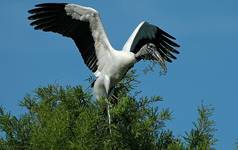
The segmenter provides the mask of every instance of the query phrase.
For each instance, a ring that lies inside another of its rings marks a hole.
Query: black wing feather
[[[76,44],[76,45],[81,53],[81,54],[86,65],[94,72],[97,70],[97,57],[96,57],[94,44],[95,42],[92,36],[92,32],[91,31],[89,22],[72,19],[72,17],[66,14],[65,7],[68,3],[42,3],[44,4],[39,4],[35,6],[37,7],[28,11],[31,15],[27,19],[32,20],[31,25],[35,28],[33,29],[42,30],[48,32],[53,32],[61,34],[64,36],[72,38]]]
[[[136,54],[143,46],[149,43],[151,43],[155,45],[157,51],[160,55],[165,61],[172,62],[171,58],[172,59],[176,59],[176,57],[171,53],[178,54],[180,53],[175,49],[179,47],[181,47],[176,43],[173,41],[177,39],[158,27],[148,23],[149,22],[144,22],[142,26],[140,28],[131,46],[131,47],[130,51]],[[144,33],[147,31],[151,31],[151,33]],[[139,35],[143,35],[144,36],[139,36]]]

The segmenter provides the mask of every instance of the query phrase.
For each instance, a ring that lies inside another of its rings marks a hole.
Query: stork
[[[48,32],[54,32],[73,39],[81,54],[85,64],[94,74],[96,78],[93,86],[93,90],[97,100],[98,99],[103,97],[107,99],[112,90],[119,81],[125,76],[129,69],[133,67],[135,63],[141,60],[148,60],[158,62],[163,70],[166,70],[166,62],[172,62],[172,60],[177,58],[173,55],[179,53],[176,48],[180,47],[175,42],[175,38],[158,27],[147,22],[143,21],[137,26],[127,41],[121,51],[116,50],[112,47],[104,30],[98,11],[92,8],[74,4],[62,3],[44,3],[36,5],[33,9],[29,10],[30,15],[27,19],[32,20],[31,25],[37,30],[42,30]]]

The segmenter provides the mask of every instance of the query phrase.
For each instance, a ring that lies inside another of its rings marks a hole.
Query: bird
[[[93,91],[96,99],[104,98],[108,98],[112,92],[113,88],[123,79],[128,71],[138,62],[142,60],[148,60],[160,64],[162,70],[167,70],[166,62],[171,62],[176,59],[175,55],[180,53],[177,49],[181,46],[175,42],[176,38],[171,35],[157,26],[143,20],[135,29],[121,50],[117,50],[113,48],[104,29],[99,13],[96,9],[75,4],[67,3],[41,3],[43,4],[38,4],[32,9],[28,11],[31,15],[27,18],[31,21],[30,25],[34,27],[34,29],[50,32],[58,33],[73,40],[82,56],[84,62],[88,68],[92,71],[95,76],[95,80],[93,84]]]

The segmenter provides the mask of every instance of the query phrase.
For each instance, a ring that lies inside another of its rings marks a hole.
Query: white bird
[[[125,75],[129,69],[133,67],[135,63],[143,59],[157,62],[161,65],[162,69],[166,70],[166,62],[172,62],[172,59],[177,59],[173,54],[180,53],[175,49],[180,46],[174,42],[175,38],[158,27],[146,22],[141,22],[131,35],[121,51],[116,50],[112,47],[104,30],[98,11],[92,8],[74,4],[60,3],[45,3],[36,5],[36,8],[29,10],[30,15],[27,19],[32,20],[31,24],[35,29],[39,29],[47,32],[52,31],[73,39],[77,46],[83,58],[84,62],[96,77],[93,87],[94,93],[97,99],[103,97],[107,98],[114,87]]]

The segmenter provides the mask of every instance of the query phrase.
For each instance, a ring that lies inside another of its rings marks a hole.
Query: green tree
[[[196,122],[193,123],[194,127],[190,132],[186,132],[186,136],[184,137],[185,141],[187,144],[189,149],[197,149],[201,150],[214,149],[213,147],[217,140],[214,135],[216,130],[215,127],[215,122],[209,118],[212,116],[214,110],[215,109],[210,106],[206,106],[202,104],[198,109],[198,112],[199,116]]]
[[[236,149],[238,150],[238,141],[237,139],[236,145]]]
[[[198,119],[191,131],[185,134],[184,138],[174,136],[173,131],[166,128],[166,122],[172,119],[172,112],[168,109],[159,110],[157,104],[163,99],[159,96],[151,97],[139,97],[136,93],[135,88],[138,83],[135,79],[135,74],[133,71],[113,90],[118,99],[112,103],[111,113],[112,119],[111,125],[109,127],[106,109],[107,104],[104,99],[96,101],[92,98],[91,92],[85,92],[81,86],[72,87],[70,86],[64,87],[56,85],[51,85],[44,87],[37,88],[33,95],[27,95],[21,102],[21,106],[26,108],[27,112],[18,118],[8,113],[2,108],[0,108],[0,133],[1,131],[0,146],[0,150],[34,150],[38,149],[51,150],[69,150],[73,149],[78,150],[83,149],[116,149],[141,150],[139,149],[164,150],[211,149],[216,141],[214,134],[214,123],[210,118],[213,110],[208,106],[203,105],[198,109],[199,115]],[[109,131],[110,127],[111,133]]]

